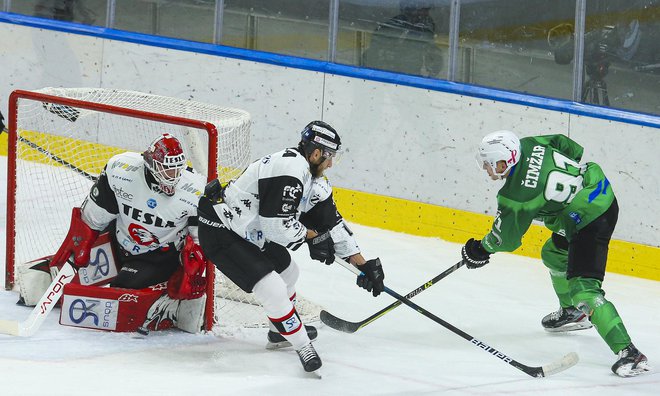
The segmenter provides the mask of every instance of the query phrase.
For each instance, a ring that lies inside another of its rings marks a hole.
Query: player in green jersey
[[[566,331],[590,328],[594,325],[600,335],[619,359],[611,368],[615,374],[626,377],[638,375],[650,370],[646,357],[633,345],[621,318],[612,303],[605,299],[605,293],[601,288],[604,277],[609,243],[618,218],[618,205],[610,184],[599,165],[591,162],[580,164],[584,148],[564,135],[550,135],[518,139],[511,131],[497,131],[484,137],[478,149],[477,160],[492,180],[505,179],[504,184],[497,194],[498,211],[491,231],[481,240],[468,239],[462,250],[463,261],[468,268],[478,268],[488,263],[490,254],[501,251],[512,252],[520,246],[522,238],[534,220],[541,220],[553,233],[541,250],[542,261],[549,270],[553,286],[560,303],[560,310],[543,317],[542,326],[549,331]]]

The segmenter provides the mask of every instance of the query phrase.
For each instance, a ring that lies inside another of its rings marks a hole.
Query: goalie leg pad
[[[164,330],[176,326],[179,305],[182,300],[177,300],[173,299],[166,293],[164,293],[152,304],[147,313],[144,321],[141,327],[150,330]]]
[[[148,288],[139,290],[80,285],[70,283],[65,286],[60,319],[60,324],[70,326],[120,332],[132,332],[137,330],[144,322],[149,310],[164,292],[163,288]]]
[[[176,327],[189,333],[198,333],[202,330],[204,323],[204,315],[205,311],[206,295],[204,294],[201,298],[193,299],[181,300],[177,312],[177,316]]]
[[[30,262],[19,264],[16,269],[17,281],[19,287],[20,299],[19,301],[26,306],[30,307],[34,307],[49,287],[52,280],[51,274],[49,269],[50,257],[45,257]]]

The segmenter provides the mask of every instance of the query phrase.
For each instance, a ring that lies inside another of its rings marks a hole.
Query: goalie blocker
[[[104,285],[109,283],[118,275],[118,265],[110,241],[110,237],[107,232],[98,237],[90,251],[88,266],[79,268],[72,282],[86,286]],[[52,260],[53,256],[48,256],[17,266],[18,282],[20,297],[19,303],[26,306],[34,306],[45,292],[61,266],[53,266]]]

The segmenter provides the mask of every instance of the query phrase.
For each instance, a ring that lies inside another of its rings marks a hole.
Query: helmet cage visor
[[[154,175],[159,181],[161,183],[168,186],[175,186],[178,182],[185,167],[185,158],[183,154],[172,157],[165,157],[165,162],[154,161],[154,167],[153,171]]]

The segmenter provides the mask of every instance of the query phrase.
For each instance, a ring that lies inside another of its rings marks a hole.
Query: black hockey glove
[[[475,240],[474,238],[470,238],[463,247],[461,252],[463,263],[467,268],[472,269],[479,268],[485,265],[489,262],[490,253],[485,250],[482,245],[480,240]]]
[[[375,259],[369,260],[364,264],[357,267],[362,273],[357,278],[357,285],[373,293],[374,298],[384,291],[384,277],[385,277],[379,257]]]
[[[335,259],[334,241],[333,241],[329,231],[318,234],[316,237],[306,240],[309,248],[310,257],[315,260],[323,262],[327,265],[329,265],[333,263]]]
[[[221,185],[218,179],[214,179],[205,186],[204,196],[206,196],[214,205],[223,201],[223,195],[225,187]]]

